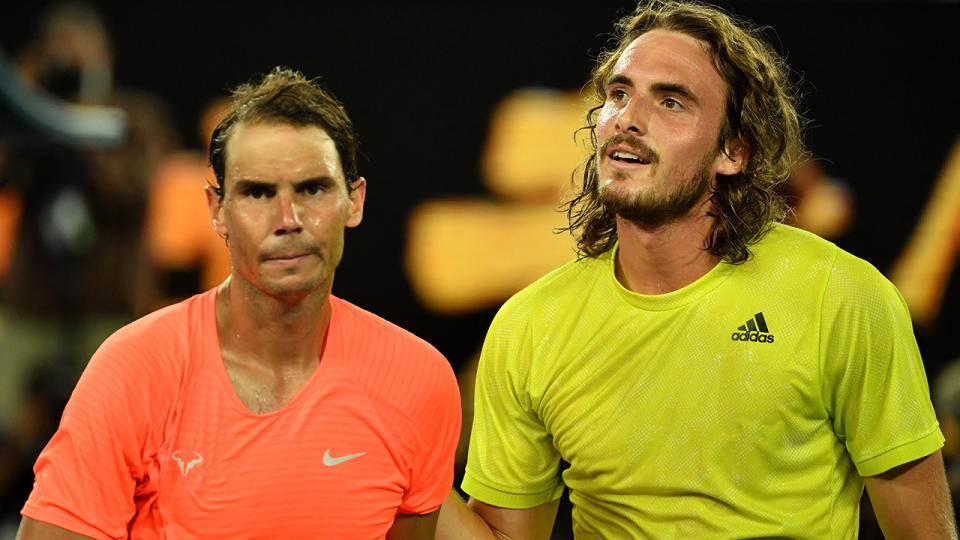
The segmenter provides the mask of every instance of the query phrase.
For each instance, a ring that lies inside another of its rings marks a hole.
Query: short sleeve
[[[526,384],[532,359],[532,325],[529,307],[514,296],[497,314],[485,339],[478,367],[475,391],[475,408],[466,469],[462,487],[468,494],[485,503],[508,508],[531,508],[557,499],[562,495],[563,485],[559,471],[560,456],[554,447],[552,437],[537,414]]]
[[[879,474],[899,465],[927,456],[941,447],[944,441],[931,402],[924,368],[913,332],[910,315],[903,299],[894,286],[869,264],[840,250],[824,291],[821,331],[821,355],[823,399],[833,423],[835,433],[845,445],[860,475],[869,476]]]
[[[420,405],[413,420],[414,428],[419,435],[418,454],[410,460],[412,464],[409,483],[398,511],[407,514],[426,514],[437,510],[448,495],[453,484],[454,457],[459,438],[462,417],[461,412],[459,388],[454,374],[447,360],[431,347],[431,355],[425,357],[427,368],[422,371],[414,389],[410,388],[417,396]]]
[[[149,405],[157,402],[160,383],[150,364],[144,361],[135,340],[118,337],[122,330],[103,343],[94,355],[78,382],[66,406],[58,429],[41,453],[34,467],[35,479],[32,491],[22,511],[25,516],[94,538],[127,538],[129,525],[136,512],[135,497],[142,495],[138,488],[148,480],[151,471],[144,457],[144,449],[151,437],[147,419],[157,414]]]

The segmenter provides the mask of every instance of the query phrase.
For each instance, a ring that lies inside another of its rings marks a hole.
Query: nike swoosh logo
[[[330,455],[329,448],[323,456],[323,461],[324,465],[329,466],[335,466],[355,458],[365,455],[365,452],[347,455],[340,457],[335,458]]]

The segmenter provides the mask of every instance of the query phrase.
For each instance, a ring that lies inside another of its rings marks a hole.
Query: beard
[[[708,154],[700,162],[691,175],[676,183],[669,191],[659,192],[655,189],[642,189],[637,192],[622,190],[612,190],[607,186],[599,187],[599,200],[606,209],[624,219],[630,221],[643,228],[652,229],[677,221],[687,216],[694,207],[703,200],[710,190],[712,182],[710,167],[713,157]],[[617,179],[624,179],[621,172],[613,173]]]

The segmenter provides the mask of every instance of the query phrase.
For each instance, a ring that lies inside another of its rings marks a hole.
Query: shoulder
[[[545,316],[562,312],[572,304],[584,301],[588,293],[606,278],[611,266],[612,249],[596,257],[586,257],[571,261],[557,268],[516,293],[501,306],[494,320],[494,324],[506,323],[512,325],[519,320],[528,320],[532,317]]]
[[[791,265],[804,272],[818,271],[824,275],[830,285],[840,287],[847,292],[855,292],[854,289],[867,289],[871,290],[884,289],[895,290],[887,278],[873,265],[867,261],[848,252],[832,243],[809,232],[786,225],[778,224],[768,233],[769,241],[765,251],[761,251],[765,256],[774,255],[779,258],[789,261]]]
[[[449,424],[459,426],[460,408],[459,388],[452,367],[443,355],[429,343],[410,332],[372,313],[331,295],[337,328],[331,327],[331,331],[341,332],[343,342],[344,366],[360,386],[380,416],[395,433],[409,433],[411,429],[423,436]]]
[[[787,288],[793,291],[809,291],[819,304],[823,324],[848,327],[856,321],[873,325],[884,323],[909,328],[909,313],[899,291],[874,265],[811,233],[785,225],[777,225],[757,244],[755,265],[759,268],[763,279],[781,281],[792,286]]]
[[[122,327],[104,341],[92,358],[88,369],[100,369],[102,364],[112,372],[132,371],[141,380],[151,375],[160,375],[185,364],[192,355],[201,353],[204,340],[215,339],[215,328],[207,319],[212,317],[215,289],[170,306],[164,307]]]
[[[775,280],[779,279],[794,285],[794,289],[801,288],[819,292],[826,305],[860,304],[882,298],[899,298],[899,294],[889,280],[872,264],[809,232],[782,224],[777,224],[753,246],[754,258],[744,265],[744,274],[758,273],[765,279]]]
[[[430,362],[441,360],[446,362],[442,355],[431,344],[407,330],[375,314],[338,297],[331,296],[331,301],[337,311],[336,322],[345,339],[349,344],[356,345],[361,341],[365,346],[365,352],[377,356],[399,353]]]
[[[398,392],[403,393],[415,387],[448,388],[457,386],[455,376],[447,359],[431,344],[407,330],[381,317],[340,298],[330,296],[336,313],[335,319],[336,331],[341,332],[349,368],[367,385],[374,384],[381,392],[387,387],[393,388],[392,393]]]
[[[795,267],[801,267],[811,264],[821,265],[825,264],[830,265],[840,250],[835,244],[812,233],[786,224],[777,223],[755,243],[750,247],[754,255],[751,260],[768,265],[781,261]]]
[[[103,430],[109,430],[111,437],[132,437],[134,446],[141,447],[149,440],[158,441],[163,431],[156,428],[163,425],[176,398],[188,382],[191,372],[198,364],[195,359],[204,352],[201,330],[193,326],[203,315],[204,301],[209,301],[212,310],[212,296],[198,295],[181,303],[156,311],[121,328],[107,339],[94,354],[80,377],[63,414],[60,430],[84,434],[77,436],[86,440],[103,436]]]

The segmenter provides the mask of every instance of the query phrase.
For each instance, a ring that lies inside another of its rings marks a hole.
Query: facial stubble
[[[598,186],[600,202],[609,210],[624,219],[632,222],[643,228],[651,229],[660,227],[687,217],[695,206],[702,201],[711,188],[712,182],[710,167],[714,157],[709,153],[703,157],[692,175],[675,184],[675,188],[666,193],[658,192],[654,189],[642,189],[635,193],[613,190],[602,184]],[[625,179],[626,174],[619,171],[613,173],[618,180]]]

